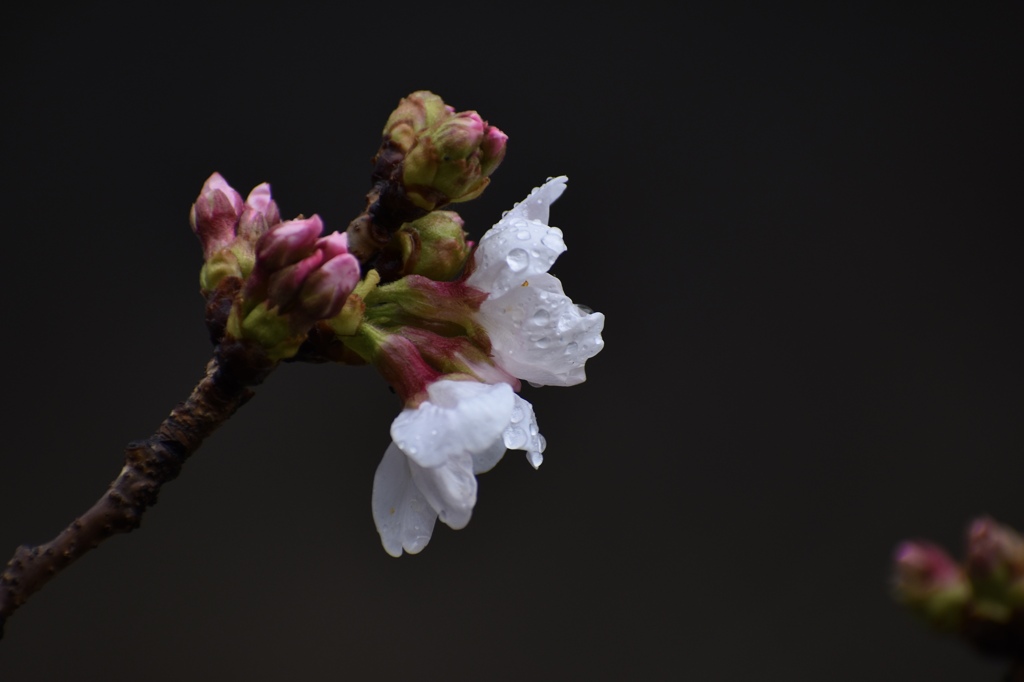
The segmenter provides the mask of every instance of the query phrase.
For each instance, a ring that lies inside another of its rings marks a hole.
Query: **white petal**
[[[409,459],[409,467],[413,481],[442,522],[457,530],[465,527],[469,522],[476,500],[477,482],[473,472],[473,461],[469,452],[452,455],[443,465],[436,467],[422,467]]]
[[[439,467],[453,456],[486,450],[500,435],[507,423],[513,407],[513,391],[507,383],[487,384],[470,381],[439,380],[427,388],[428,399],[416,409],[404,409],[392,423],[391,434],[394,441],[409,458],[421,467]]]
[[[429,541],[437,515],[416,486],[412,478],[407,458],[393,442],[388,448],[374,475],[371,506],[375,523],[385,549],[391,556],[401,556],[403,549],[410,554],[418,553]]]
[[[549,204],[560,196],[565,187],[565,177],[561,176],[533,191],[529,197],[503,216],[481,239],[474,253],[474,270],[465,282],[470,286],[496,296],[516,287],[537,274],[547,272],[560,254],[566,250],[561,230],[547,225]]]
[[[546,447],[546,441],[540,433],[539,428],[532,405],[517,394],[515,398],[516,403],[509,424],[503,433],[503,440],[505,447],[526,451],[528,460],[535,469],[539,467],[543,459],[542,453]]]
[[[560,281],[550,274],[544,273],[532,277],[526,286],[517,287],[498,297],[489,297],[481,305],[477,316],[492,342],[494,359],[507,372],[534,385],[573,386],[585,380],[584,363],[603,348],[602,332],[604,323],[604,314],[584,312],[563,293]]]
[[[483,451],[472,453],[473,467],[473,474],[485,473],[494,467],[502,458],[506,450],[506,448],[503,438],[497,438],[493,444]],[[512,414],[515,415],[515,407]]]
[[[485,234],[474,253],[474,270],[465,282],[470,286],[495,296],[517,287],[537,274],[547,272],[560,254],[566,250],[561,231],[536,221],[515,218],[510,221],[504,219]]]
[[[529,196],[510,210],[504,217],[520,217],[545,223],[549,222],[549,208],[552,203],[559,198],[566,188],[567,176],[562,176],[548,179],[545,184],[531,191]]]

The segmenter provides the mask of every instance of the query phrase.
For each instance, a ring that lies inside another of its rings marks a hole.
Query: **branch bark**
[[[250,387],[262,382],[271,367],[266,365],[253,371],[252,356],[235,361],[219,347],[217,355],[207,364],[205,377],[199,382],[188,399],[176,407],[149,438],[126,445],[124,467],[100,499],[52,540],[42,545],[18,547],[0,577],[0,638],[10,617],[33,594],[80,557],[116,533],[129,532],[139,526],[144,511],[156,503],[160,488],[179,474],[183,464],[208,436],[253,395]],[[241,366],[245,372],[231,372],[230,367]]]

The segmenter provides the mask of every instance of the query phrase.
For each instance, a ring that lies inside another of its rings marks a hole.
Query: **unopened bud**
[[[466,201],[480,195],[489,182],[489,177],[504,157],[507,136],[498,129],[488,125],[475,111],[456,112],[438,97],[427,91],[418,91],[401,101],[385,126],[385,140],[400,151],[402,158],[402,182],[408,199],[420,209],[431,211],[448,203]]]
[[[966,571],[982,607],[990,617],[996,620],[1005,620],[1013,609],[1024,606],[1024,539],[1010,527],[1000,524],[988,517],[981,517],[972,523],[968,532]]]
[[[924,541],[908,541],[900,544],[895,553],[894,590],[896,598],[936,627],[944,629],[954,629],[960,624],[971,595],[971,586],[961,569],[941,547]]]
[[[422,275],[430,279],[442,281],[452,280],[461,272],[469,253],[469,247],[466,241],[466,233],[463,228],[464,223],[458,213],[450,211],[433,211],[422,218],[404,225],[396,235],[402,253],[403,275],[412,274]]]
[[[347,299],[360,280],[360,263],[352,254],[345,253],[336,256],[311,273],[303,284],[299,298],[299,305],[302,312],[308,319],[317,320],[333,317],[340,312]]]
[[[440,97],[426,90],[414,92],[400,100],[398,107],[392,112],[387,121],[383,133],[385,139],[389,139],[404,152],[408,152],[416,143],[418,135],[437,120],[441,115],[453,112],[453,108],[446,105]]]
[[[307,219],[298,219],[281,222],[267,232],[256,244],[256,258],[262,268],[269,272],[275,271],[306,258],[310,255],[323,228],[323,224],[319,216],[315,215]]]
[[[231,247],[238,261],[243,277],[247,277],[254,267],[255,255],[255,246],[259,239],[272,227],[280,222],[280,213],[276,203],[271,198],[270,187],[269,183],[261,183],[252,190],[246,199],[243,211],[240,217],[237,232],[237,237]]]
[[[972,523],[968,532],[967,569],[971,578],[1004,580],[1024,575],[1024,539],[1012,529],[995,521],[988,517],[981,517]]]
[[[485,127],[484,138],[480,145],[481,153],[481,171],[483,175],[487,176],[491,175],[504,158],[506,150],[508,136],[497,128],[489,125]]]
[[[485,124],[476,111],[465,111],[448,117],[439,125],[435,128],[430,137],[442,160],[465,159],[478,149],[483,139]]]
[[[278,307],[284,312],[289,311],[292,307],[291,303],[308,277],[323,263],[323,254],[319,251],[314,251],[311,255],[297,262],[293,263],[271,273],[269,277],[267,288],[267,299],[271,307]]]
[[[244,206],[241,195],[230,186],[219,173],[213,173],[205,182],[197,199],[190,210],[190,225],[202,244],[204,255],[207,259],[218,251],[226,247],[234,240],[237,225]]]
[[[278,207],[271,197],[271,189],[269,183],[262,183],[254,188],[247,197],[238,225],[238,236],[253,245],[260,237],[281,220]]]

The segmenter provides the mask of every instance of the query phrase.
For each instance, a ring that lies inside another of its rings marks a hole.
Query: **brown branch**
[[[7,619],[33,594],[74,561],[116,533],[129,532],[139,526],[145,510],[156,503],[160,487],[178,475],[185,461],[217,427],[225,421],[253,395],[249,387],[261,382],[272,367],[236,346],[232,348],[218,347],[217,356],[208,363],[205,376],[196,386],[188,400],[178,405],[148,439],[131,442],[126,446],[124,467],[103,496],[87,511],[74,521],[54,539],[42,545],[18,547],[0,577],[0,638]],[[240,367],[242,372],[227,371],[226,367]]]

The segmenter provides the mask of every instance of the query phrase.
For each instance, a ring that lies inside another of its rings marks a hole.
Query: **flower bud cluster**
[[[294,355],[316,321],[337,316],[360,279],[360,264],[348,251],[346,234],[337,232],[321,237],[324,226],[319,216],[283,221],[266,182],[254,188],[246,201],[216,173],[207,180],[191,212],[191,223],[203,247],[205,262],[201,275],[201,288],[208,299],[222,287],[233,295],[224,331],[234,340],[256,342],[272,360]],[[228,286],[229,281],[237,282],[237,286]]]
[[[436,95],[428,91],[417,91],[402,99],[387,121],[383,133],[385,142],[402,154],[401,180],[408,198],[417,206],[429,212],[450,203],[468,201],[480,195],[489,183],[489,177],[502,161],[505,155],[507,136],[497,128],[488,124],[474,111],[457,112]]]
[[[958,633],[982,648],[1024,647],[1024,539],[1015,530],[988,517],[982,517],[973,521],[968,528],[965,557],[959,563],[939,546],[923,540],[905,541],[897,547],[894,558],[893,590],[895,598],[937,629]]]
[[[219,173],[214,173],[205,181],[199,196],[190,211],[190,223],[202,246],[205,260],[200,279],[203,294],[208,297],[226,277],[245,279],[253,268],[255,257],[255,244],[268,229],[280,221],[279,209],[271,197],[269,184],[265,183],[256,186],[244,201]]]

